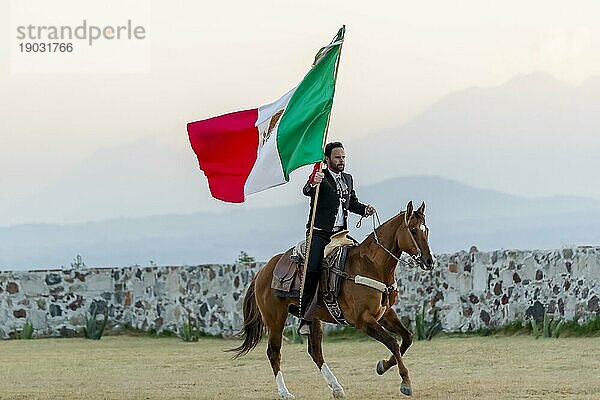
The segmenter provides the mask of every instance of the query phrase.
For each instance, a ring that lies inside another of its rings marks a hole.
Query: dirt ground
[[[186,343],[176,338],[158,338],[117,336],[95,341],[80,339],[48,339],[0,341],[0,399],[276,399],[277,394],[273,376],[265,352],[265,342],[247,356],[234,361],[221,350],[238,345],[237,341],[218,339],[202,339],[196,343]],[[441,337],[429,342],[416,342],[405,356],[405,362],[411,374],[415,399],[600,399],[600,338],[535,339],[524,336],[511,337]],[[325,359],[344,388],[348,399],[395,399],[400,397],[397,367],[380,377],[375,374],[375,362],[389,355],[381,344],[371,340],[350,340],[324,343]],[[284,343],[282,360],[285,379],[289,390],[299,399],[326,399],[331,397],[330,392],[303,345]]]

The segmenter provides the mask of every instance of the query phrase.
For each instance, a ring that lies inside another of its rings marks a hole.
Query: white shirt
[[[336,218],[334,223],[334,227],[343,227],[344,225],[344,216],[343,209],[341,201],[340,202],[337,214],[336,213]],[[336,187],[338,184],[338,179],[341,179],[341,173],[336,173],[331,170],[329,170],[329,171],[334,178],[334,179],[336,183]]]

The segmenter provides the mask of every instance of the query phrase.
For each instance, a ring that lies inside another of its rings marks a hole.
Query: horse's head
[[[429,270],[433,268],[434,262],[429,246],[428,239],[428,235],[429,231],[426,224],[425,217],[425,205],[424,201],[417,210],[413,209],[412,201],[409,201],[405,210],[403,225],[396,233],[396,240],[399,247],[406,252],[418,262],[420,267],[425,270]]]

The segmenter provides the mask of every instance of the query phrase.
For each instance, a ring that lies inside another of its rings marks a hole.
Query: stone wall
[[[191,316],[205,333],[229,335],[239,328],[242,320],[241,305],[245,290],[259,266],[255,265],[201,265],[203,266],[99,268],[21,272],[0,272],[0,337],[7,338],[27,321],[32,323],[38,335],[59,336],[71,336],[80,333],[85,321],[85,314],[96,307],[100,313],[108,312],[112,329],[129,326],[139,329],[160,331],[167,330],[175,331]]]
[[[38,336],[71,336],[80,332],[85,320],[85,313],[96,307],[101,313],[108,312],[112,329],[128,326],[144,330],[175,331],[191,316],[205,333],[229,336],[239,329],[242,320],[241,307],[245,289],[262,264],[208,265],[197,266],[100,268],[19,272],[0,272],[0,337],[8,338],[26,322],[32,322]],[[464,252],[438,256],[438,264],[433,271],[398,267],[399,300],[395,307],[405,321],[414,319],[415,311],[425,303],[428,310],[435,306],[439,309],[444,329],[448,331],[465,331],[486,327],[497,327],[512,321],[531,317],[540,319],[545,311],[557,317],[582,322],[600,314],[600,248],[578,247],[552,251],[524,251]]]
[[[399,315],[414,318],[415,308],[421,307],[425,300],[430,311],[433,305],[439,309],[444,329],[450,331],[468,331],[484,327],[495,328],[517,320],[532,318],[540,321],[546,311],[555,318],[584,322],[600,314],[600,248],[580,247],[549,251],[522,251],[506,250],[490,252],[461,252],[456,254],[439,256],[438,261],[439,265],[432,273],[415,269],[398,271],[399,300],[396,306]]]

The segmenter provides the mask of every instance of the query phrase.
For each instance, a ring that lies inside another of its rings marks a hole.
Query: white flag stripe
[[[245,183],[244,190],[245,195],[257,193],[263,190],[286,183],[280,158],[277,146],[277,128],[276,128],[259,152],[259,155]]]
[[[279,116],[275,125],[270,133],[268,131],[271,124],[271,118],[280,111],[285,110],[289,102],[297,87],[297,86],[277,100],[266,105],[262,106],[258,109],[258,116],[256,124],[259,138],[259,145],[257,151],[257,159],[244,185],[244,195],[252,194],[286,183],[282,165],[277,146],[277,134],[279,123],[281,116]],[[269,135],[266,141],[263,142],[265,135]]]

